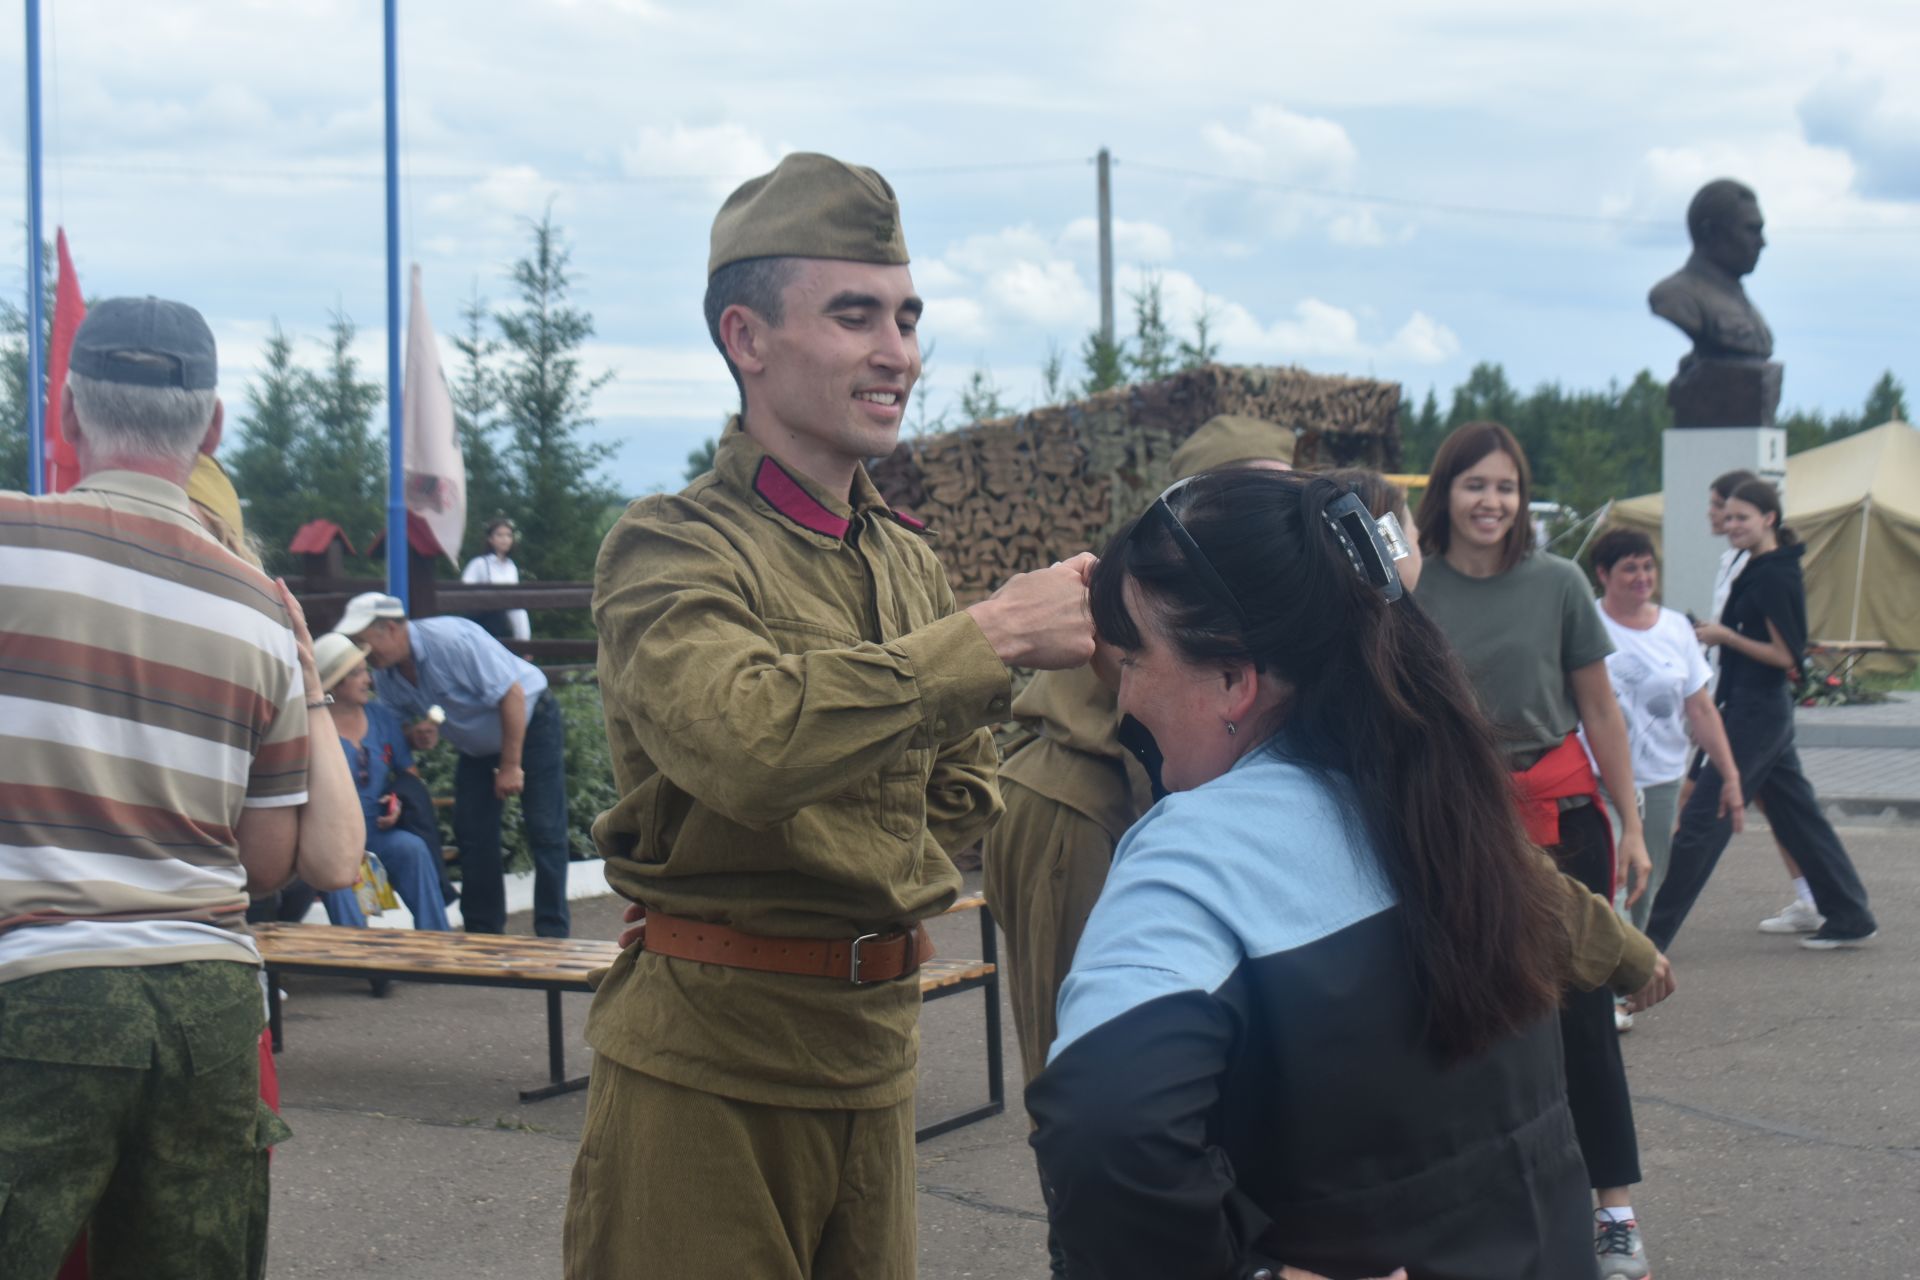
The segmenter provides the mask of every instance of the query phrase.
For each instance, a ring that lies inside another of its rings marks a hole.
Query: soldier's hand
[[[645,932],[646,909],[642,903],[631,903],[625,908],[622,918],[624,923],[629,926],[618,935],[618,946],[623,950],[643,941]]]
[[[1088,603],[1087,582],[1097,558],[1087,552],[1047,568],[1015,576],[988,599],[967,609],[999,657],[1009,665],[1041,669],[1066,669],[1083,665],[1093,656],[1094,636]]]
[[[1673,994],[1677,987],[1671,964],[1665,955],[1661,953],[1658,957],[1653,976],[1645,986],[1629,998],[1628,1009],[1630,1013],[1638,1013],[1663,1001]]]

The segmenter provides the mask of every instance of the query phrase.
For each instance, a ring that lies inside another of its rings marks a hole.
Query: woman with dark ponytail
[[[1169,794],[1124,836],[1064,987],[1049,1065],[1026,1095],[1055,1228],[1072,1276],[1217,1278],[1280,1274],[1280,1263],[1339,1277],[1382,1275],[1399,1266],[1424,1279],[1591,1275],[1594,1261],[1585,1176],[1565,1100],[1554,1014],[1570,959],[1564,884],[1531,847],[1510,796],[1505,762],[1451,648],[1401,585],[1393,535],[1341,483],[1259,471],[1203,474],[1173,487],[1117,535],[1093,575],[1091,600],[1104,653],[1119,666],[1119,706],[1154,734]]]
[[[1716,693],[1745,796],[1761,803],[1778,842],[1806,879],[1824,923],[1801,940],[1807,949],[1830,950],[1855,946],[1873,937],[1877,930],[1862,883],[1801,768],[1795,747],[1791,680],[1801,669],[1807,636],[1805,591],[1800,561],[1805,549],[1793,531],[1782,523],[1778,492],[1764,480],[1752,479],[1738,486],[1726,503],[1722,522],[1731,547],[1749,553],[1718,621],[1695,626],[1701,643],[1720,648],[1720,676]],[[1662,949],[1670,945],[1733,834],[1731,817],[1718,812],[1722,779],[1709,762],[1682,810],[1667,874],[1649,916],[1648,933]]]

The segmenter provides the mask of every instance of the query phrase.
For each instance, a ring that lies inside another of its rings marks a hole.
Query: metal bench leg
[[[997,951],[997,929],[991,911],[983,905],[980,910],[982,939],[982,961],[994,967],[983,989],[986,1002],[985,1021],[989,1097],[993,1107],[991,1114],[998,1114],[1005,1109],[1005,1093],[1000,986],[1000,970]]]
[[[915,1130],[915,1142],[919,1143],[1004,1112],[1005,1100],[998,958],[995,924],[989,911],[983,905],[980,909],[982,944],[982,962],[995,967],[979,988],[985,1001],[985,1031],[989,1102],[946,1118]]]
[[[565,1068],[565,1044],[561,1010],[561,992],[550,989],[546,994],[549,1064],[549,1084],[538,1088],[519,1090],[519,1097],[522,1102],[532,1102],[583,1089],[588,1085],[588,1077],[567,1078]]]
[[[278,976],[273,969],[265,969],[265,975],[271,1048],[276,1054],[283,1049],[283,1025]]]

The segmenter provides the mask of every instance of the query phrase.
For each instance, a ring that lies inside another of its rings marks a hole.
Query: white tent
[[[1897,650],[1920,651],[1920,430],[1897,420],[1788,458],[1784,517],[1808,547],[1803,564],[1807,582],[1810,638],[1820,640],[1879,640]],[[1663,513],[1662,494],[1652,494],[1613,502],[1602,522],[1603,527],[1629,527],[1647,532],[1659,546]],[[1896,662],[1902,670],[1915,665],[1910,655]]]

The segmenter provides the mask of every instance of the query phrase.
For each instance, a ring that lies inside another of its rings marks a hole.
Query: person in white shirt
[[[1708,662],[1686,616],[1657,604],[1658,564],[1651,538],[1637,530],[1617,529],[1600,536],[1593,548],[1593,564],[1603,590],[1599,612],[1616,649],[1606,660],[1612,684],[1626,721],[1634,772],[1644,806],[1644,827],[1652,868],[1648,889],[1625,913],[1634,927],[1644,930],[1652,901],[1666,872],[1682,784],[1687,773],[1690,736],[1728,780],[1722,794],[1722,812],[1731,813],[1737,831],[1744,805],[1729,743],[1713,698]],[[1633,797],[1610,797],[1617,809],[1633,801]]]
[[[463,570],[461,580],[467,584],[516,585],[519,581],[518,568],[510,556],[517,536],[512,521],[504,517],[496,517],[486,524],[485,534],[488,550],[470,560]],[[524,608],[498,611],[505,616],[510,639],[522,641],[531,639],[528,613]]]

